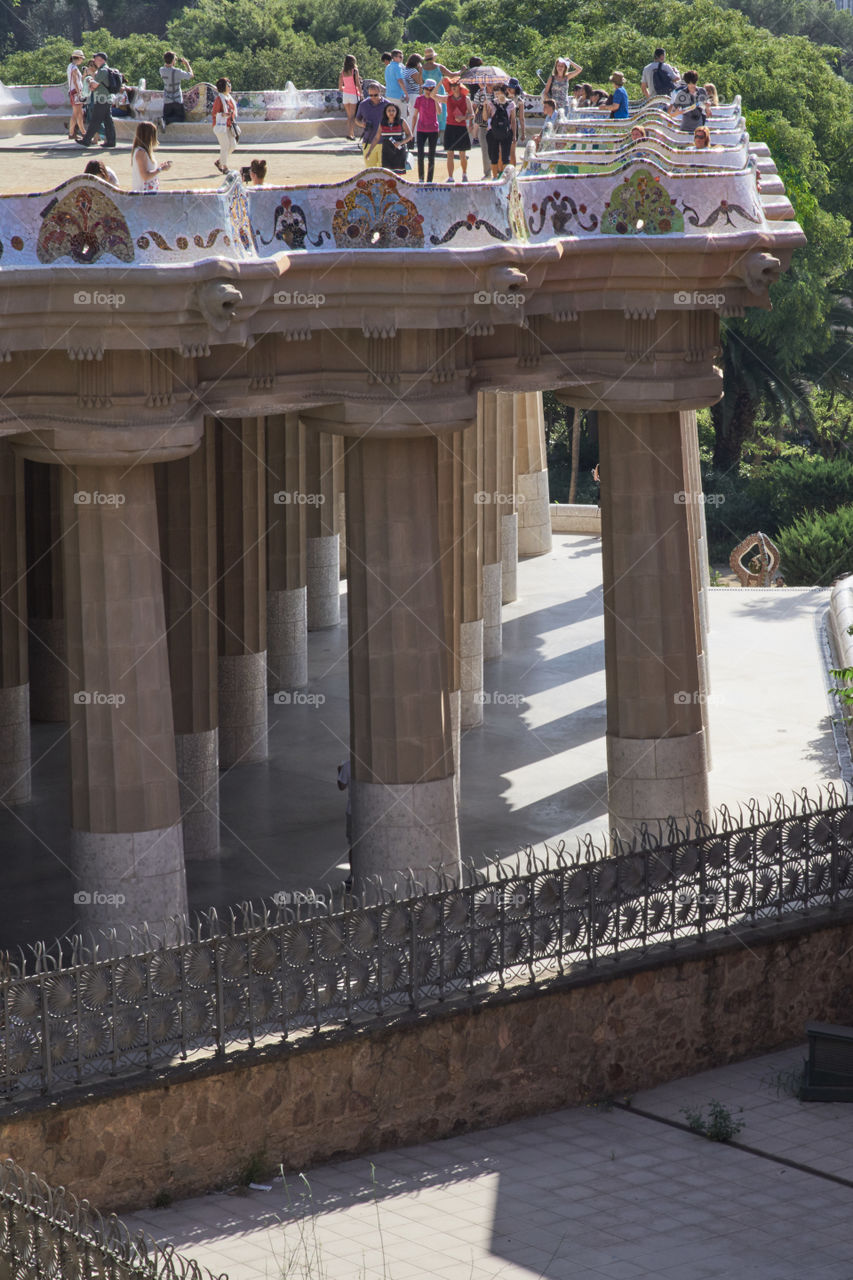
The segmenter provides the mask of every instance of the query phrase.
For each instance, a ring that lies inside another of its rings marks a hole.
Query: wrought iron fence
[[[132,1236],[124,1223],[113,1214],[106,1218],[62,1188],[55,1189],[8,1160],[0,1166],[0,1275],[8,1275],[10,1280],[130,1280],[229,1280],[225,1273],[216,1278],[205,1268],[175,1252],[171,1245],[161,1246],[142,1231]]]
[[[557,977],[611,968],[627,958],[777,921],[819,908],[837,909],[853,899],[853,807],[848,796],[830,787],[826,795],[776,798],[764,809],[754,802],[736,816],[723,808],[710,823],[643,833],[638,847],[599,847],[587,837],[572,854],[560,848],[541,858],[528,851],[512,871],[501,865],[466,870],[461,883],[452,884],[438,872],[430,885],[411,884],[406,894],[394,897],[375,883],[364,901],[297,895],[295,905],[243,905],[223,920],[215,911],[175,923],[177,943],[132,930],[121,947],[115,936],[87,945],[77,937],[70,948],[36,946],[0,979],[0,1094],[6,1107],[41,1093],[60,1092],[108,1078],[338,1027],[366,1024],[406,1010],[432,1010],[451,1000],[473,1000],[510,985],[547,983]]]

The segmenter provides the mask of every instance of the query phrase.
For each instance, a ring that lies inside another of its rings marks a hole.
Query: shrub
[[[457,0],[424,0],[410,15],[406,24],[406,38],[411,41],[430,43],[439,40],[450,26],[458,24],[460,16],[460,6]]]
[[[828,586],[834,578],[853,571],[853,504],[829,512],[805,514],[780,531],[776,539],[781,555],[781,571],[788,586]]]
[[[771,536],[807,512],[828,512],[853,503],[853,461],[846,459],[830,460],[819,456],[796,459],[783,459],[757,470],[749,480],[749,489],[759,507],[768,512],[768,526],[762,530]]]
[[[711,1141],[726,1142],[737,1136],[744,1126],[744,1122],[734,1118],[728,1108],[715,1099],[708,1104],[708,1116],[704,1116],[704,1108],[695,1109],[683,1108],[682,1112],[691,1130],[706,1137]],[[743,1109],[739,1108],[741,1114]]]

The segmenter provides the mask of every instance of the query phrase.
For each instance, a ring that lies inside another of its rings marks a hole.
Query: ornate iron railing
[[[106,1218],[62,1188],[55,1189],[8,1160],[0,1166],[0,1274],[10,1280],[112,1280],[215,1280],[209,1270],[175,1252],[172,1246],[160,1245],[142,1231],[132,1236],[124,1223],[113,1214]],[[224,1272],[216,1280],[229,1280]]]
[[[644,833],[637,848],[614,842],[609,851],[586,838],[571,855],[562,847],[537,858],[529,849],[512,870],[496,864],[479,871],[467,867],[461,883],[453,884],[439,871],[428,886],[412,881],[404,894],[393,896],[374,883],[362,902],[333,896],[297,895],[295,905],[243,905],[224,919],[215,912],[174,922],[170,943],[144,930],[88,943],[34,947],[0,979],[0,1095],[7,1107],[34,1095],[64,1091],[102,1079],[288,1039],[296,1035],[376,1021],[409,1010],[434,1010],[449,1001],[473,1000],[510,985],[547,983],[557,977],[606,969],[654,950],[705,941],[715,936],[853,902],[853,803],[832,787],[814,801],[805,792],[788,802],[779,795],[763,809],[755,801],[736,817],[723,808],[711,822]]]

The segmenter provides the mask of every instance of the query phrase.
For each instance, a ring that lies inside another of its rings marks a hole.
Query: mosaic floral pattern
[[[113,201],[105,192],[88,184],[73,189],[60,199],[55,199],[41,212],[42,224],[38,237],[37,254],[39,261],[46,264],[66,256],[80,264],[90,264],[109,254],[123,262],[133,262],[135,255],[133,240],[126,221]]]
[[[332,221],[332,228],[336,246],[343,248],[398,248],[424,247],[423,217],[414,203],[399,193],[396,180],[378,175],[360,179],[345,198],[337,201]]]
[[[231,196],[228,206],[228,214],[231,220],[231,238],[235,245],[240,244],[247,250],[254,249],[255,245],[249,213],[249,207],[240,182],[235,182],[231,189]]]
[[[188,237],[178,236],[173,247],[157,230],[148,229],[145,233],[139,236],[136,241],[137,246],[141,251],[149,248],[152,242],[163,252],[182,252],[188,249],[189,243]],[[222,242],[223,247],[229,247],[231,243],[230,237],[220,228],[216,228],[207,235],[206,239],[200,234],[195,234],[192,238],[193,244],[200,249],[211,248],[217,242],[218,236],[222,236]]]
[[[529,239],[523,201],[517,181],[512,181],[508,199],[508,213],[510,233],[517,240],[525,241]]]
[[[732,226],[736,224],[731,214],[735,213],[748,222],[756,225],[760,220],[760,215],[750,213],[740,205],[722,200],[716,209],[712,210],[705,218],[701,220],[697,211],[684,203],[684,213],[689,225],[703,229],[715,226],[720,219],[724,220],[725,225]]]
[[[588,213],[586,204],[577,204],[569,195],[562,195],[558,189],[544,198],[540,206],[534,203],[531,207],[533,215],[539,214],[538,226],[534,226],[534,216],[529,219],[530,231],[535,235],[541,232],[550,212],[551,229],[554,235],[564,235],[569,224],[573,218],[577,220],[579,227],[585,231],[594,231],[598,225],[598,217],[593,213]],[[588,216],[589,222],[583,222],[583,216]]]
[[[675,200],[660,182],[659,178],[646,168],[638,168],[612,191],[610,200],[606,203],[600,229],[602,234],[635,235],[659,235],[684,232],[684,215],[677,209]]]
[[[206,83],[200,83],[183,92],[183,100],[187,121],[196,122],[210,119],[214,101],[216,96],[216,91],[213,85]]]
[[[293,203],[289,197],[283,197],[280,203],[275,209],[271,236],[266,239],[261,236],[260,231],[256,228],[256,234],[261,244],[268,245],[274,240],[284,243],[288,248],[298,250],[306,248],[306,241],[316,247],[322,244],[323,240],[332,238],[329,232],[321,230],[317,239],[312,239],[309,234],[307,218],[302,207]]]

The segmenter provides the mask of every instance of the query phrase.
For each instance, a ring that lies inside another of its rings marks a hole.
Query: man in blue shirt
[[[405,70],[402,64],[403,54],[400,49],[391,50],[390,61],[385,64],[385,75],[386,97],[392,101],[408,101],[405,79]]]
[[[379,84],[374,81],[369,81],[364,83],[365,95],[357,110],[354,123],[356,128],[363,130],[363,149],[366,167],[379,167],[381,159],[380,127],[385,107],[388,103],[388,99],[382,97]]]
[[[624,88],[624,74],[618,71],[614,71],[610,78],[614,88],[610,103],[599,107],[600,111],[608,112],[612,119],[627,119],[629,115],[629,101],[627,92]]]

